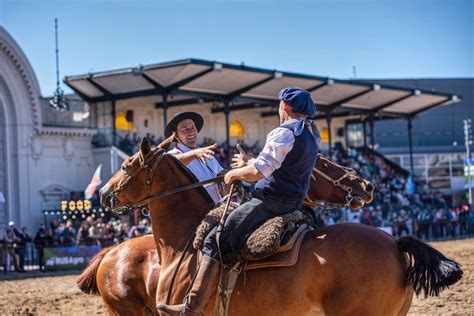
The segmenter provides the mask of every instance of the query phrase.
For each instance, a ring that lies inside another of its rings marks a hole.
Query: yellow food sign
[[[61,200],[61,209],[63,212],[68,211],[76,211],[74,210],[83,211],[87,211],[91,209],[91,204],[90,200],[86,200],[70,201],[63,200],[62,202]]]

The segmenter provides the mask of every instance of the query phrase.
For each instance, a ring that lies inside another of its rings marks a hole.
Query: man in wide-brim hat
[[[217,144],[201,148],[197,146],[199,131],[203,128],[204,121],[201,115],[195,112],[182,112],[175,115],[167,125],[165,131],[165,137],[168,138],[175,133],[176,146],[167,153],[172,154],[189,168],[198,179],[200,181],[208,180],[217,176],[224,169],[214,157],[214,151],[217,146]],[[219,201],[221,196],[217,185],[209,185],[206,189],[215,203]]]
[[[240,250],[245,241],[252,232],[270,218],[287,213],[300,208],[304,198],[308,191],[313,168],[317,157],[317,133],[311,129],[309,118],[316,114],[316,107],[309,92],[297,87],[289,87],[280,91],[278,96],[280,100],[279,109],[280,125],[268,134],[264,148],[256,158],[251,158],[239,149],[240,153],[234,156],[232,165],[233,169],[226,174],[224,180],[227,185],[237,180],[244,180],[250,182],[257,182],[251,199],[239,206],[229,214],[221,230],[219,240],[217,240],[217,228],[213,229],[204,240],[200,265],[184,304],[170,305],[161,303],[156,306],[160,311],[170,315],[202,315],[210,299],[214,294],[220,279],[221,261],[225,264],[232,264],[240,259]]]

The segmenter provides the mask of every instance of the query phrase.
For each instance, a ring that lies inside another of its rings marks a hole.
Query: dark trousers
[[[240,250],[247,239],[258,227],[271,218],[291,212],[302,207],[302,199],[283,199],[262,191],[255,191],[252,199],[236,208],[227,218],[220,236],[220,242],[219,246],[224,264],[231,264],[239,260],[240,254]],[[215,227],[204,240],[203,254],[211,257],[215,259],[219,259],[216,237],[217,227]]]

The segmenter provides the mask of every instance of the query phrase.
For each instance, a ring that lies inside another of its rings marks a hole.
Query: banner
[[[78,270],[85,268],[92,258],[96,254],[103,248],[99,245],[91,245],[85,246],[73,246],[51,247],[44,247],[44,255],[45,271]]]

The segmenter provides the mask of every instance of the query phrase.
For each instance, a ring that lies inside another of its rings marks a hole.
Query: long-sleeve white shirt
[[[193,159],[187,166],[200,182],[208,179],[215,178],[223,169],[217,160],[213,156],[211,160],[207,160],[205,165],[201,160],[197,159]],[[217,184],[213,184],[206,187],[207,193],[208,191],[215,204],[221,199]],[[170,154],[175,155],[183,153],[188,152],[192,149],[182,144],[177,144],[176,147],[167,152]]]

